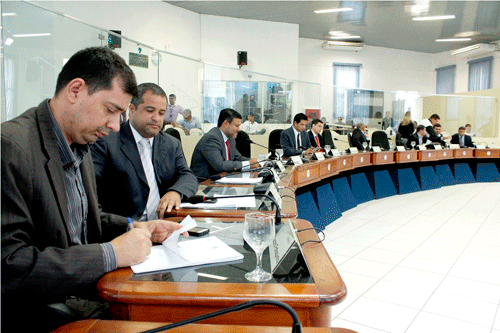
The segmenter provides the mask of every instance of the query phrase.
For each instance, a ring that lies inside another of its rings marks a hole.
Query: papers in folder
[[[224,177],[220,179],[215,181],[216,183],[221,184],[236,184],[243,185],[241,184],[252,185],[259,184],[263,181],[263,177],[254,177],[252,178],[250,174],[240,174],[242,175],[230,176]]]
[[[219,199],[214,203],[200,203],[196,204],[186,203],[181,203],[181,208],[188,208],[209,209],[234,209],[239,207],[244,208],[252,208],[257,206],[256,199],[255,197],[242,197],[234,196],[230,198]],[[222,196],[220,194],[215,194],[214,197]]]
[[[239,260],[243,259],[243,255],[232,248],[215,236],[180,242],[178,242],[178,238],[181,233],[190,229],[196,226],[196,222],[188,215],[182,222],[183,227],[175,232],[160,245],[152,247],[151,252],[143,263],[131,266],[134,273],[143,273],[192,266]]]

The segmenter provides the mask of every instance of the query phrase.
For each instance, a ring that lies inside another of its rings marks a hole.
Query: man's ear
[[[131,103],[129,106],[129,119],[130,117],[136,110],[134,104]]]
[[[67,98],[72,104],[76,103],[76,102],[83,92],[87,91],[87,87],[85,81],[80,78],[76,78],[72,80],[66,85],[65,91]]]

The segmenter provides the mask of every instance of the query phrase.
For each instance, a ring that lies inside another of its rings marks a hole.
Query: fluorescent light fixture
[[[36,37],[49,36],[52,34],[50,33],[35,33],[31,34],[14,34],[11,36],[20,38],[27,37]]]
[[[353,9],[354,8],[346,7],[342,7],[340,8],[336,8],[321,10],[315,10],[314,12],[318,14],[327,13],[343,12],[348,11],[352,11]]]
[[[457,17],[454,15],[443,15],[439,16],[433,16],[415,17],[412,19],[415,21],[424,21],[439,20],[454,19]]]
[[[450,53],[453,55],[455,55],[470,51],[477,49],[478,49],[482,46],[480,44],[476,44],[471,46],[470,46],[455,50]]]
[[[6,38],[4,42],[5,45],[9,46],[15,41],[11,38]]]
[[[336,40],[349,39],[359,39],[362,37],[358,36],[353,36],[350,35],[346,36],[331,36],[328,38]]]
[[[11,16],[15,16],[18,14],[14,13],[2,13],[3,18],[4,17]]]
[[[349,34],[343,31],[330,31],[329,34],[331,35],[338,36],[342,36],[347,35]]]
[[[436,39],[436,42],[456,42],[471,41],[471,38],[450,38],[446,39]]]

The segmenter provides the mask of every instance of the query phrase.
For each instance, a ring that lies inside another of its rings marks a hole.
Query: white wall
[[[455,80],[455,93],[468,92],[468,72],[469,70],[468,61],[482,58],[492,56],[494,57],[492,67],[493,72],[492,77],[492,84],[491,88],[500,88],[500,52],[497,51],[479,56],[461,59],[451,55],[451,51],[435,54],[434,60],[434,69],[452,65],[456,65]],[[500,43],[500,40],[495,43]]]

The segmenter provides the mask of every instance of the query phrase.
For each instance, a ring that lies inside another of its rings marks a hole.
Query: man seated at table
[[[2,329],[23,332],[43,332],[51,330],[71,320],[60,320],[65,316],[54,316],[55,311],[49,311],[48,303],[57,303],[62,307],[72,306],[83,315],[91,302],[79,304],[75,296],[86,299],[96,297],[96,283],[105,273],[142,262],[150,252],[152,242],[161,242],[172,232],[181,227],[176,223],[158,220],[129,225],[125,217],[103,213],[97,200],[94,170],[88,146],[111,131],[119,131],[120,115],[128,109],[132,97],[137,95],[137,86],[134,74],[124,60],[109,48],[94,47],[77,52],[66,62],[58,76],[54,97],[41,102],[39,106],[28,110],[18,117],[3,123],[1,129],[2,204],[1,208],[2,280]]]
[[[165,211],[169,212],[173,209],[179,209],[181,200],[195,194],[198,188],[198,182],[192,171],[188,167],[179,141],[161,130],[164,115],[167,105],[167,97],[162,88],[154,83],[143,83],[138,86],[138,97],[133,97],[129,109],[129,121],[121,125],[119,133],[111,133],[107,136],[98,140],[91,148],[94,164],[98,199],[104,211],[132,218],[136,220],[145,221],[163,218]]]
[[[437,114],[433,114],[427,119],[423,119],[420,123],[419,125],[423,125],[426,129],[426,135],[431,142],[440,142],[440,139],[435,131],[433,126],[439,122],[440,118],[441,117]]]
[[[439,139],[438,143],[440,143],[442,147],[446,146],[446,139],[450,139],[451,138],[450,136],[446,137],[442,134],[442,128],[441,124],[437,123],[433,126],[433,127]]]
[[[432,142],[430,140],[426,135],[426,127],[423,125],[418,125],[416,131],[416,133],[412,134],[408,140],[407,144],[407,148],[412,148],[412,142],[415,142],[415,146],[416,146]]]
[[[299,113],[294,116],[293,123],[291,127],[287,129],[282,131],[280,135],[280,143],[284,151],[284,156],[293,156],[312,153],[314,150],[311,146],[310,140],[308,135],[306,131],[306,125],[308,121],[307,116],[303,113]]]
[[[472,128],[471,124],[466,124],[465,127],[466,131],[466,135],[468,135],[472,137],[475,137],[476,135],[473,131],[472,133]]]
[[[197,118],[192,116],[192,113],[190,109],[185,109],[183,113],[183,119],[182,119],[177,123],[180,128],[188,135],[190,134],[191,129],[196,128],[201,130],[202,126],[200,120]]]
[[[367,126],[362,123],[358,123],[351,136],[351,147],[355,147],[359,150],[357,151],[362,151],[364,150],[363,143],[366,142],[367,144],[367,149],[369,145],[369,141],[366,137],[366,130]]]
[[[213,128],[202,137],[197,144],[194,149],[191,161],[191,169],[197,177],[205,179],[213,175],[223,172],[231,172],[260,167],[256,159],[250,159],[245,157],[240,154],[236,147],[235,139],[240,129],[242,116],[237,111],[228,108],[222,110],[219,115],[217,127]]]
[[[248,134],[257,134],[257,133],[259,130],[259,124],[256,122],[255,121],[254,115],[251,113],[247,115],[247,121],[246,121],[242,124],[241,129],[242,130]]]
[[[462,148],[471,148],[475,147],[474,143],[472,142],[472,138],[471,136],[466,134],[466,128],[462,126],[458,128],[458,133],[452,135],[451,144],[459,144],[461,149]]]
[[[312,122],[312,126],[310,131],[309,132],[309,137],[311,146],[317,148],[322,149],[318,151],[323,151],[324,146],[324,142],[323,137],[321,134],[324,125],[322,121],[318,119],[314,119]]]

